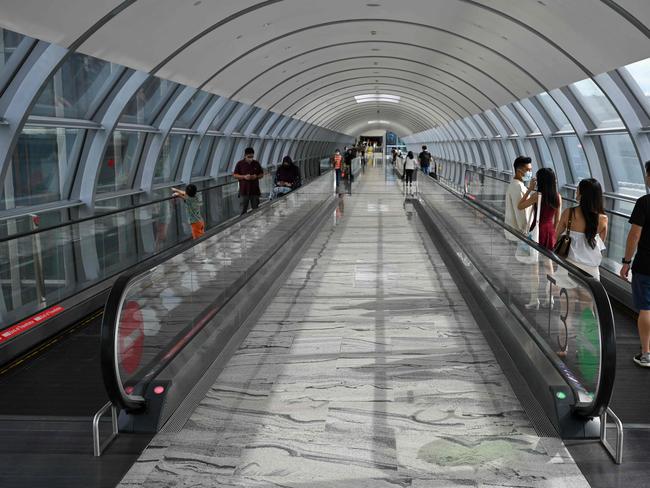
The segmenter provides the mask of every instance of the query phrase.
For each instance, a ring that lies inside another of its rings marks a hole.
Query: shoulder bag
[[[574,210],[574,208],[571,208],[569,215],[567,226],[565,233],[561,236],[559,238],[554,249],[554,253],[560,257],[567,259],[571,245],[572,240],[571,235],[571,227]]]

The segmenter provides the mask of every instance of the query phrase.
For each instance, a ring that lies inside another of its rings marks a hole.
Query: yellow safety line
[[[0,376],[15,368],[25,362],[33,358],[52,346],[68,335],[75,332],[103,314],[103,309],[100,309],[93,314],[67,329],[53,338],[34,349],[10,363],[6,366],[0,369]]]

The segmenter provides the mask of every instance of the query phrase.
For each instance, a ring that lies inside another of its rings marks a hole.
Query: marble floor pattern
[[[560,439],[538,437],[533,429],[439,255],[433,249],[416,215],[405,201],[392,175],[380,167],[368,168],[330,222],[322,230],[249,335],[180,433],[157,436],[121,483],[120,487],[345,487],[402,488],[589,487]]]

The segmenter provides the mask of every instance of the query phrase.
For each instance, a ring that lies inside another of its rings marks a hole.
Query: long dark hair
[[[542,195],[542,202],[550,206],[556,210],[559,206],[559,197],[557,189],[557,182],[555,172],[550,168],[540,168],[536,174],[538,192]]]
[[[414,155],[412,151],[408,151],[407,157],[410,159],[414,159]]]
[[[599,216],[604,213],[603,194],[601,185],[596,179],[591,178],[580,181],[578,188],[580,195],[580,203],[579,205],[586,223],[586,227],[585,236],[590,246],[595,250],[596,244],[596,236],[598,232]]]

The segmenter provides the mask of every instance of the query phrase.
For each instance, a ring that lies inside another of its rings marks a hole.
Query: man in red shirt
[[[254,159],[254,149],[249,147],[244,150],[245,157],[236,164],[233,175],[239,182],[239,195],[240,199],[241,215],[246,213],[250,204],[253,210],[258,208],[261,194],[259,185],[259,181],[264,175],[263,169],[258,161]]]

